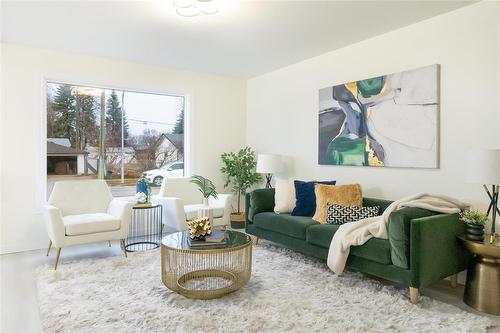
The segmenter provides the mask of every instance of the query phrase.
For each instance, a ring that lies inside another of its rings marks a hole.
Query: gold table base
[[[467,278],[464,295],[464,302],[473,308],[479,311],[495,315],[500,315],[500,260],[488,258],[484,258],[480,256],[476,256],[469,265],[467,272]]]
[[[237,290],[247,283],[251,275],[252,251],[252,244],[250,239],[247,243],[237,247],[216,249],[185,249],[173,248],[162,244],[161,249],[161,273],[162,281],[166,287],[186,297],[196,299],[211,299],[218,298]]]
[[[464,244],[469,251],[475,254],[474,258],[470,261],[467,272],[467,277],[464,294],[464,302],[473,308],[479,311],[495,315],[500,315],[500,244],[498,240],[491,245],[489,235],[485,235],[484,241],[480,242],[468,240],[463,236],[458,237]]]

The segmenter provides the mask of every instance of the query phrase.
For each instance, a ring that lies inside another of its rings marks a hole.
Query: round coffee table
[[[162,282],[170,289],[188,298],[201,299],[211,299],[221,297],[238,289],[247,283],[251,276],[252,254],[252,242],[250,236],[243,233],[230,230],[225,230],[226,243],[214,247],[196,248],[191,248],[188,242],[189,233],[185,231],[168,235],[162,239],[161,252],[161,270]]]
[[[500,315],[500,240],[493,244],[489,243],[489,235],[485,235],[485,238],[483,242],[469,240],[463,235],[458,237],[469,251],[476,255],[469,264],[467,272],[467,277],[464,294],[464,302],[478,311],[496,315]]]

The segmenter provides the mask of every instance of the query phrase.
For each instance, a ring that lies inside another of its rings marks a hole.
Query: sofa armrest
[[[410,286],[418,288],[426,286],[433,282],[437,281],[466,269],[468,261],[471,257],[470,253],[465,249],[457,238],[457,236],[465,232],[465,225],[459,221],[459,214],[439,214],[411,220],[411,233],[410,248],[411,258],[410,262],[411,272],[411,277]]]
[[[60,209],[54,206],[50,205],[44,205],[43,209],[43,213],[46,226],[49,237],[55,247],[60,247],[64,246],[65,242],[65,228],[62,213]]]
[[[254,222],[249,219],[249,215],[248,213],[250,209],[250,193],[246,193],[245,198],[245,222],[246,226],[253,223]]]
[[[186,216],[183,203],[180,198],[172,197],[166,197],[154,196],[154,200],[162,205],[162,222],[165,227],[167,231],[182,231],[187,229]]]
[[[129,225],[130,226],[132,218],[132,208],[134,204],[129,201],[117,199],[113,199],[108,206],[107,213],[115,217],[116,218],[120,219],[121,223],[120,231],[122,239],[128,236]]]
[[[393,212],[389,215],[388,232],[388,237],[391,248],[391,258],[393,265],[405,269],[410,269],[410,238],[411,220],[418,218],[435,215],[439,213],[419,208],[411,207],[406,207]]]
[[[273,212],[275,203],[275,189],[271,188],[272,189],[259,189],[252,191],[249,195],[249,204],[246,210],[247,218],[252,223],[254,215],[263,212]]]

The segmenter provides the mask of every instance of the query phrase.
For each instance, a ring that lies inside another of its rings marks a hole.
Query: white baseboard
[[[26,244],[12,244],[8,245],[2,244],[0,247],[0,255],[10,254],[14,253],[30,251],[44,249],[46,249],[48,244],[45,242],[37,242],[35,243],[31,242],[31,243],[27,242]]]

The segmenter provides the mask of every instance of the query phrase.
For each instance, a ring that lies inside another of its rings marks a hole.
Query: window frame
[[[180,97],[184,99],[184,156],[183,160],[184,166],[184,174],[182,178],[190,178],[192,173],[193,151],[191,145],[192,141],[191,137],[192,133],[192,110],[191,106],[192,94],[187,92],[169,91],[163,89],[147,88],[133,88],[135,87],[126,88],[119,84],[109,84],[97,83],[89,81],[84,81],[65,79],[43,75],[41,81],[41,90],[39,107],[41,104],[41,127],[39,140],[41,156],[38,160],[41,164],[38,169],[40,172],[39,194],[41,191],[41,203],[39,206],[39,212],[49,199],[47,192],[48,181],[47,176],[47,95],[48,91],[47,86],[49,83],[56,84],[63,84],[100,89],[112,90],[155,95],[159,95],[176,97]]]

